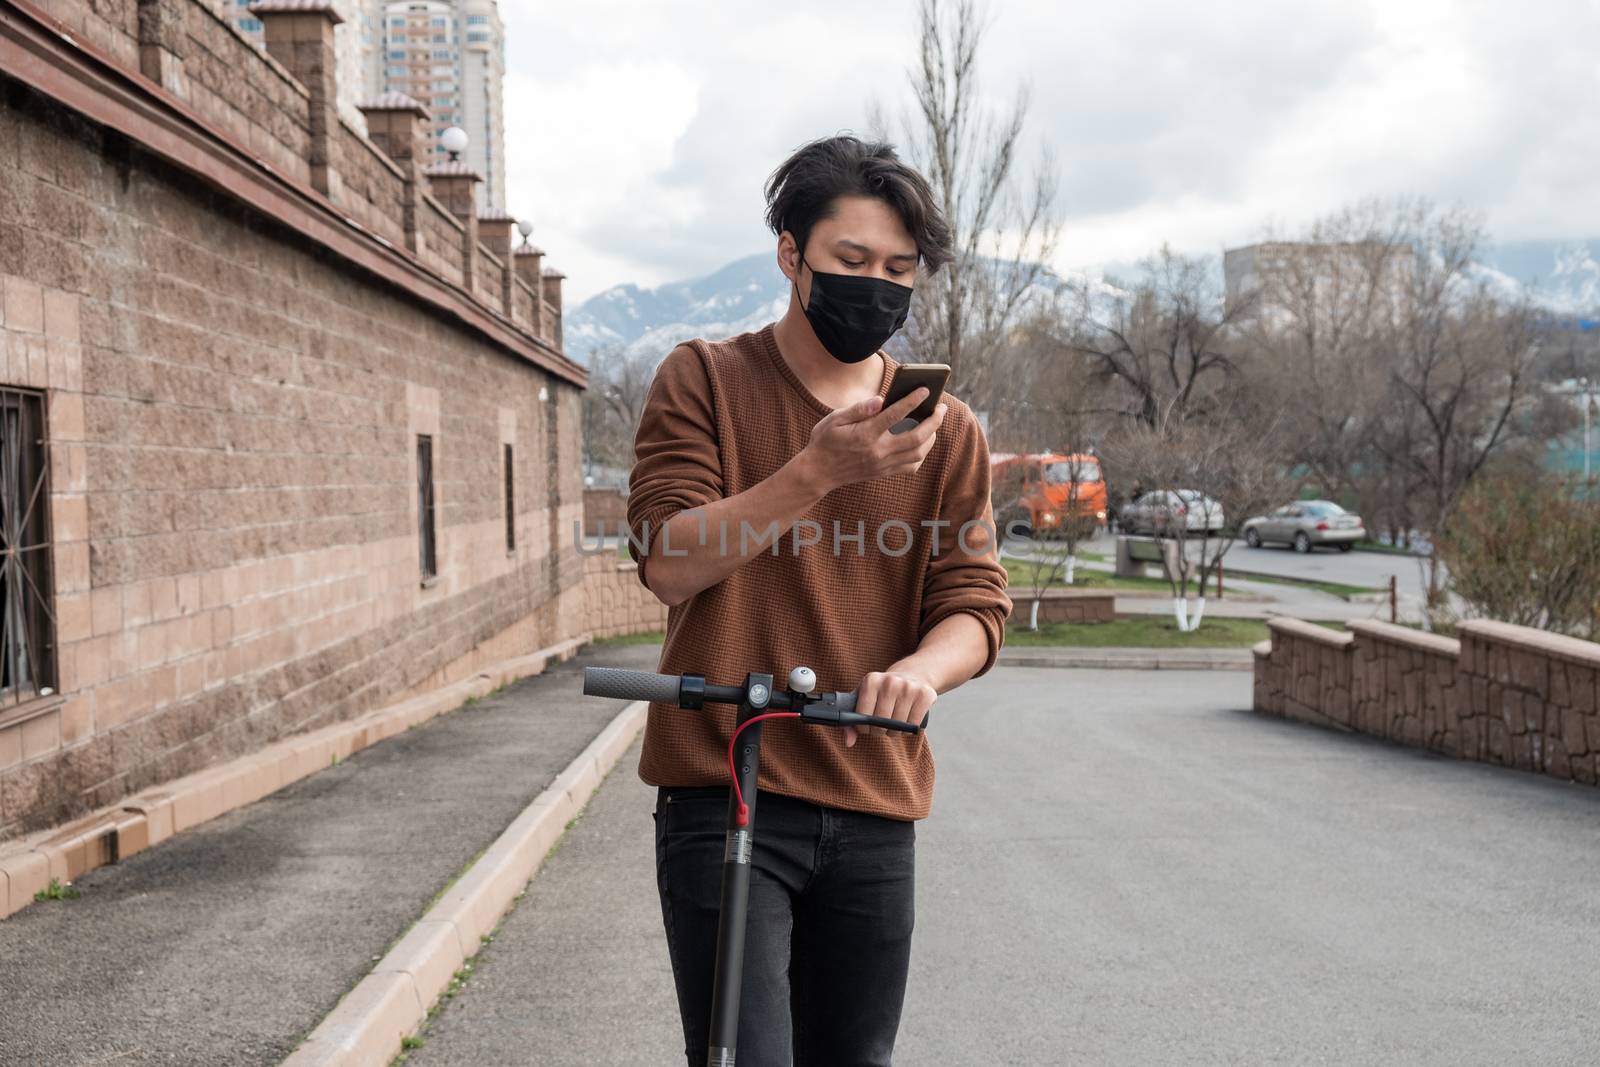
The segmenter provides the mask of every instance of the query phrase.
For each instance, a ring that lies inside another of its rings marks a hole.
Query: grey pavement
[[[683,1062],[683,1041],[655,882],[653,858],[655,790],[638,779],[639,741],[614,768],[558,848],[529,883],[525,895],[479,955],[464,988],[446,1002],[422,1034],[423,1046],[405,1056],[406,1067],[441,1065],[657,1065]]]
[[[89,872],[76,883],[81,898],[34,904],[0,925],[0,1065],[276,1065],[423,913],[437,892],[502,831],[625,705],[579,697],[581,664],[599,662],[654,668],[659,646],[601,648],[355,754],[338,765],[112,866]]]
[[[933,736],[939,777],[932,816],[918,827],[917,938],[897,1064],[1278,1065],[1593,1065],[1600,1058],[1600,791],[1249,713],[1250,676],[1230,673],[1052,671],[1004,668],[941,699]],[[668,1064],[683,1061],[652,869],[651,792],[637,781],[632,755],[616,768],[477,965],[475,975],[436,1019],[411,1064]]]

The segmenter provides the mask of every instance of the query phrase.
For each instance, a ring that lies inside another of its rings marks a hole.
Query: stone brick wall
[[[618,488],[595,488],[585,488],[583,496],[584,508],[584,534],[589,537],[621,537],[626,524],[627,494]]]
[[[462,226],[447,210],[429,195],[422,199],[420,217],[423,245],[423,260],[430,268],[457,285],[462,284],[463,276],[464,231]]]
[[[487,247],[480,243],[477,248],[474,278],[474,287],[480,299],[487,303],[499,304],[503,290],[505,266]]]
[[[1271,638],[1257,647],[1254,681],[1256,709],[1288,718],[1349,727],[1352,702],[1352,635],[1293,619],[1275,618],[1268,620]]]
[[[406,244],[404,224],[405,189],[402,170],[364,136],[340,121],[338,128],[340,143],[339,162],[343,196],[341,207],[359,224],[401,248]]]
[[[175,164],[192,145],[226,168],[229,138],[270,163],[269,183],[306,180],[306,93],[276,64],[191,0],[65,0],[47,5],[73,34],[41,33],[48,46],[69,51],[88,40],[153,88],[113,90],[173,101],[169,129],[190,123],[157,154],[135,135],[93,122],[52,98],[42,71],[0,73],[0,385],[39,392],[46,404],[55,691],[22,703],[0,701],[0,842],[291,734],[350,717],[589,629],[593,611],[608,631],[649,620],[642,604],[592,591],[573,539],[582,519],[580,370],[466,307],[422,300],[399,274],[426,270],[412,261],[381,272],[291,215],[270,213],[210,172]],[[338,213],[401,248],[404,176],[348,129],[334,154]],[[418,570],[417,434],[433,437],[438,576],[424,583]],[[422,194],[441,233],[438,276],[459,283],[463,225]],[[515,448],[515,548],[505,545],[503,450]],[[501,311],[502,292],[459,300]],[[307,185],[278,200],[287,206],[320,195]],[[9,33],[32,17],[8,8]]]
[[[200,3],[145,0],[146,20],[144,40],[166,46],[177,61],[169,66],[176,74],[165,79],[166,87],[196,110],[200,118],[215,125],[280,172],[300,181],[309,181],[308,153],[310,140],[306,89],[292,78],[287,71],[240,34],[231,23]]]
[[[1600,645],[1491,620],[1464,622],[1459,640],[1372,621],[1353,622],[1345,635],[1293,619],[1270,619],[1271,638],[1255,649],[1254,706],[1260,712],[1362,732],[1468,759],[1485,761],[1594,785],[1600,779]]]
[[[636,562],[621,560],[608,552],[585,557],[585,587],[587,602],[588,629],[598,638],[665,630],[668,608],[651,594],[638,579]]]
[[[1349,725],[1355,730],[1459,756],[1456,713],[1459,646],[1456,640],[1376,621],[1354,621],[1348,625],[1354,636],[1352,640],[1352,690],[1354,699]]]
[[[61,22],[68,30],[110,56],[116,62],[131,69],[139,67],[139,0],[44,0],[40,5],[47,14]]]
[[[1600,644],[1491,621],[1473,621],[1462,625],[1460,645],[1461,682],[1466,694],[1457,696],[1461,755],[1596,785],[1600,780]]]
[[[1114,594],[1062,588],[1045,590],[1040,602],[1038,621],[1042,623],[1094,623],[1109,622],[1115,619]],[[1031,590],[1017,589],[1011,591],[1013,610],[1009,620],[1012,625],[1027,625],[1032,619],[1033,594]]]

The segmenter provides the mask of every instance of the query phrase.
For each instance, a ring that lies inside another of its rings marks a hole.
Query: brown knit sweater
[[[794,665],[813,667],[819,691],[855,690],[863,676],[912,653],[932,626],[956,612],[970,612],[988,634],[989,654],[980,674],[992,667],[1011,606],[993,544],[988,451],[981,428],[966,405],[946,393],[948,408],[933,448],[917,472],[845,486],[829,493],[806,514],[820,527],[820,544],[806,545],[819,531],[800,523],[784,533],[777,556],[764,550],[720,582],[670,609],[660,671],[698,673],[714,684],[740,684],[749,671],[771,672],[780,688]],[[657,532],[677,512],[744,492],[775,473],[808,443],[811,429],[831,409],[807,390],[777,349],[773,323],[721,342],[692,341],[674,348],[656,372],[636,436],[628,509],[629,528],[657,552]],[[910,821],[927,817],[936,771],[927,734],[864,736],[847,749],[842,730],[774,719],[764,727],[758,788],[826,805]],[[711,704],[697,712],[653,704],[649,712],[639,773],[651,785],[711,785],[729,782],[726,752],[737,709]],[[887,395],[898,364],[886,356],[880,395]],[[956,535],[970,519],[991,524],[968,527],[963,549]],[[728,530],[729,543],[736,552],[739,530]]]

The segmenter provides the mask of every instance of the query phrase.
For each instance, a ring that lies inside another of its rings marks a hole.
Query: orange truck
[[[1107,495],[1099,458],[1089,454],[1040,453],[1036,454],[992,453],[990,457],[992,485],[996,519],[1003,532],[1010,525],[1026,523],[1028,536],[1048,536],[1072,516],[1092,517],[1097,524],[1104,526],[1107,516]]]

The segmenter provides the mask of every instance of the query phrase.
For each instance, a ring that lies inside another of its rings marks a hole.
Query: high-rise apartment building
[[[343,21],[335,30],[340,112],[355,128],[365,130],[365,120],[355,105],[386,92],[400,92],[417,100],[428,111],[435,140],[449,126],[460,126],[470,138],[463,160],[485,178],[479,191],[480,208],[488,213],[505,211],[505,140],[503,111],[504,29],[495,0],[331,0]],[[252,0],[214,0],[218,10],[248,36],[260,42],[262,24],[247,11]],[[443,159],[446,151],[436,144],[435,152]]]
[[[461,85],[460,108],[463,120],[461,124],[471,138],[465,160],[484,176],[484,207],[493,212],[505,211],[505,134],[503,114],[504,52],[504,28],[499,16],[496,0],[460,0],[464,34],[461,56]]]
[[[430,115],[435,137],[451,126],[460,126],[470,140],[463,161],[485,178],[479,192],[482,210],[501,213],[505,207],[504,123],[503,118],[504,32],[495,0],[386,0],[382,6],[383,44],[380,80],[384,91],[400,92],[419,101]]]

